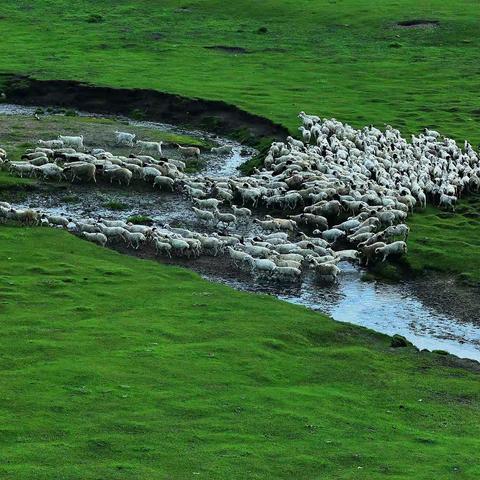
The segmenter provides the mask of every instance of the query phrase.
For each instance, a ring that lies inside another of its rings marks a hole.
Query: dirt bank
[[[243,142],[255,145],[263,138],[284,139],[289,133],[286,128],[267,119],[247,112],[221,101],[214,101],[191,98],[145,89],[119,89],[96,86],[75,81],[59,80],[37,80],[26,76],[2,75],[2,81],[7,101],[25,105],[56,106],[66,108],[72,108],[102,114],[112,114],[203,129],[220,134],[241,138]]]

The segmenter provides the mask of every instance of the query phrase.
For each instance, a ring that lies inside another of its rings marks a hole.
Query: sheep
[[[50,216],[46,216],[46,217],[48,221],[51,225],[60,226],[64,228],[66,228],[70,221],[71,220],[64,217],[56,215],[48,215]]]
[[[143,233],[137,232],[131,232],[127,230],[123,230],[122,236],[126,243],[130,246],[137,250],[140,246],[141,244],[146,242],[147,238],[146,237]]]
[[[342,250],[334,252],[334,257],[340,261],[347,261],[356,262],[359,260],[360,252],[352,249],[353,250]]]
[[[251,264],[253,271],[257,274],[270,273],[276,270],[276,266],[274,262],[268,259],[257,258],[253,258],[253,260]]]
[[[169,177],[164,176],[160,175],[155,176],[153,186],[154,189],[157,185],[160,189],[166,188],[170,189],[173,193],[175,184],[174,180]]]
[[[115,135],[116,143],[122,145],[133,146],[133,143],[136,136],[135,134],[127,133],[128,132],[115,131],[114,133]]]
[[[214,147],[211,148],[211,152],[217,154],[224,155],[228,154],[232,152],[232,146],[226,145],[222,145],[224,146]]]
[[[217,209],[220,204],[223,203],[222,201],[214,198],[202,199],[197,198],[193,198],[193,202],[198,205],[198,207],[205,209],[210,209],[214,210]]]
[[[206,210],[202,210],[195,207],[192,207],[192,209],[195,213],[198,218],[203,221],[209,223],[209,222],[213,222],[215,219],[215,214],[211,212]]]
[[[323,277],[329,278],[334,281],[337,279],[339,272],[340,274],[340,269],[333,263],[318,263],[313,257],[309,262],[310,266],[314,269],[315,273]]]
[[[379,248],[382,248],[386,246],[386,242],[376,242],[370,245],[360,246],[359,248],[363,256],[365,266],[368,266],[371,260],[377,255],[375,251]]]
[[[253,262],[253,257],[252,257],[248,254],[244,252],[236,250],[228,245],[227,249],[228,253],[234,264],[238,267],[239,262],[243,267],[246,263],[251,263],[252,260]]]
[[[83,230],[82,234],[86,239],[90,241],[98,244],[102,246],[104,248],[107,243],[107,236],[102,233],[91,233]]]
[[[198,159],[200,156],[200,149],[196,147],[184,147],[178,144],[174,144],[180,152],[185,158],[194,157]]]
[[[252,211],[246,207],[242,207],[240,208],[235,205],[232,204],[231,206],[233,213],[237,218],[241,219],[245,219],[252,216]]]
[[[29,177],[33,174],[35,170],[35,166],[29,163],[21,162],[11,162],[8,166],[9,170],[13,173],[21,177],[22,178],[25,176]]]
[[[189,249],[189,245],[185,240],[176,238],[171,238],[169,241],[172,247],[173,252],[177,255],[183,255],[187,253]]]
[[[295,267],[289,266],[279,266],[277,265],[274,270],[274,276],[283,280],[294,280],[299,279],[302,273],[300,269]]]
[[[405,242],[401,241],[397,241],[390,244],[384,245],[386,246],[375,248],[375,255],[382,255],[382,263],[390,256],[395,256],[402,255],[407,253],[407,246]]]
[[[217,210],[216,209],[214,213],[215,217],[219,223],[222,223],[227,225],[236,223],[238,221],[237,220],[236,216],[230,213],[224,213]]]
[[[157,256],[159,253],[165,254],[169,257],[171,257],[171,255],[172,245],[166,241],[162,239],[161,239],[156,238],[154,243]]]
[[[345,231],[336,228],[332,228],[321,232],[321,237],[330,243],[334,243],[338,241],[340,239],[346,236],[346,235]],[[317,229],[314,233],[320,233]]]
[[[72,183],[77,179],[89,181],[92,180],[96,184],[96,176],[95,178],[96,169],[95,165],[87,163],[82,163],[78,164],[72,164],[65,167],[63,171],[63,174],[67,179],[70,175],[70,179]]]
[[[77,136],[67,136],[59,135],[58,138],[59,141],[63,142],[63,146],[71,147],[77,149],[84,149],[84,145],[83,142],[84,138],[83,135]],[[44,144],[43,146],[48,146]],[[53,148],[55,147],[50,147]]]
[[[49,140],[45,141],[40,139],[37,143],[39,146],[51,149],[58,149],[64,147],[64,142],[61,140]]]
[[[135,145],[140,148],[140,153],[147,151],[158,154],[160,157],[162,154],[162,146],[163,142],[159,142],[145,141],[137,140]]]
[[[409,236],[410,229],[407,225],[403,224],[399,224],[397,225],[388,227],[384,230],[383,235],[384,238],[389,238],[397,236],[401,236],[405,242],[408,238],[408,234]]]
[[[440,197],[439,204],[440,207],[443,207],[447,209],[451,209],[454,213],[455,211],[455,205],[457,201],[457,197],[452,195],[447,195],[443,193],[442,193]]]
[[[114,180],[118,182],[119,185],[126,184],[124,185],[129,186],[131,180],[133,175],[132,171],[126,168],[120,167],[121,168],[109,169],[104,172],[110,179],[111,184]]]

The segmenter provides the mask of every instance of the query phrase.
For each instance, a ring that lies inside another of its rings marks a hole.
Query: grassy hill
[[[478,478],[480,471],[476,459],[480,443],[480,398],[477,373],[461,367],[442,355],[418,353],[414,348],[391,349],[388,337],[351,325],[338,323],[314,312],[266,297],[247,294],[202,280],[192,272],[120,255],[53,229],[4,227],[0,228],[0,307],[2,327],[0,341],[0,440],[2,456],[0,479],[155,479],[159,478],[258,479],[385,479]]]
[[[479,125],[480,111],[477,105],[480,37],[478,2],[468,0],[405,0],[394,2],[343,0],[244,0],[230,3],[217,0],[110,1],[85,0],[78,9],[63,0],[2,2],[0,6],[0,27],[3,35],[0,47],[1,71],[29,73],[39,78],[77,79],[103,85],[150,88],[192,96],[225,100],[293,128],[297,127],[296,114],[302,109],[350,122],[355,125],[391,123],[407,134],[428,125],[457,138],[480,142]],[[403,28],[396,26],[397,22],[416,19],[438,20],[438,27]]]

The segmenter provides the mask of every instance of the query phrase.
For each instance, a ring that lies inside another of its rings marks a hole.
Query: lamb
[[[382,263],[390,256],[395,256],[402,255],[407,253],[407,246],[405,242],[401,241],[397,241],[390,244],[384,245],[386,246],[375,248],[375,254],[382,255]]]
[[[157,142],[145,141],[137,140],[136,142],[136,146],[140,148],[140,153],[147,151],[158,154],[160,157],[162,154],[162,146],[163,142]]]
[[[86,239],[90,241],[98,244],[102,246],[104,248],[107,243],[107,236],[102,233],[90,233],[86,231],[83,231],[82,234]]]
[[[124,145],[133,146],[133,143],[136,136],[135,134],[127,133],[128,132],[115,131],[114,133],[115,135],[117,145],[118,144]]]
[[[77,149],[84,149],[84,145],[83,142],[84,138],[83,135],[77,136],[66,136],[59,135],[58,140],[62,142],[64,146],[71,147]],[[46,146],[48,145],[44,145],[42,146]],[[53,148],[55,147],[50,147]]]
[[[185,158],[194,157],[198,159],[200,156],[200,149],[196,147],[182,147],[181,145],[177,144],[176,143],[176,147]]]

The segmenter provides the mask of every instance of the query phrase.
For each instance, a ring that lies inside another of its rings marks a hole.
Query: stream
[[[415,284],[407,280],[399,283],[390,283],[362,280],[363,269],[342,263],[338,283],[331,285],[320,284],[309,274],[304,275],[301,282],[288,285],[265,281],[257,282],[249,275],[233,268],[229,258],[220,257],[204,257],[195,260],[175,259],[164,263],[173,263],[193,269],[209,280],[229,285],[238,289],[273,295],[283,300],[322,312],[339,321],[360,325],[390,335],[401,334],[420,349],[443,350],[463,358],[480,361],[480,326],[456,318],[436,310],[434,306],[425,304],[415,292]],[[191,203],[179,194],[154,192],[146,185],[134,186],[124,190],[101,183],[92,188],[84,185],[73,185],[66,191],[32,191],[16,205],[38,209],[46,213],[62,214],[75,220],[91,216],[124,220],[133,215],[147,215],[158,225],[184,226],[199,231],[212,232],[199,223],[191,210]],[[190,131],[166,124],[121,119],[132,125],[213,140],[216,144],[233,146],[229,155],[205,154],[206,162],[201,174],[212,176],[234,176],[238,166],[255,154],[255,150],[231,140],[199,131]],[[37,108],[14,105],[0,104],[0,120],[2,115],[32,115]],[[249,234],[260,232],[257,225],[250,221],[234,229],[236,233]],[[122,211],[114,212],[106,206],[107,200],[121,202],[125,207]],[[62,199],[67,195],[81,197],[81,202],[66,203]],[[165,150],[168,157],[175,157],[174,151]],[[83,116],[104,116],[78,112]],[[141,254],[140,256],[153,256],[153,254]]]

